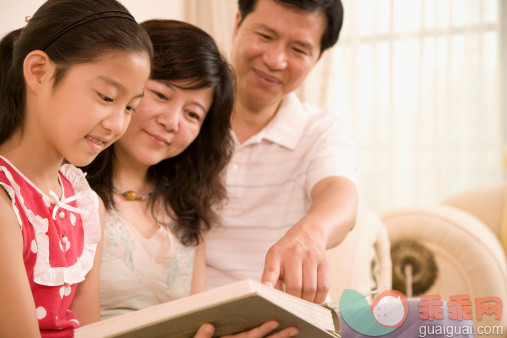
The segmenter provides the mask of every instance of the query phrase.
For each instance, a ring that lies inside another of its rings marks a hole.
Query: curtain
[[[500,58],[502,46],[501,0],[343,0],[345,12],[344,26],[337,46],[325,53],[298,92],[301,98],[349,121],[357,137],[359,147],[360,197],[365,206],[377,211],[397,206],[434,203],[455,193],[475,186],[496,182],[502,178],[502,144],[505,137],[505,124],[502,128],[501,66],[506,60]],[[186,6],[187,20],[203,28],[215,37],[225,52],[229,50],[236,5],[235,0],[188,0]]]
[[[231,47],[231,40],[237,9],[237,0],[184,0],[184,6],[185,20],[199,27],[209,33],[215,40],[221,51],[226,55],[228,55]]]

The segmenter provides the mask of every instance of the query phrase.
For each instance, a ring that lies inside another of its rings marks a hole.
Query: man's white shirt
[[[208,233],[206,239],[207,289],[212,288],[247,278],[257,280],[261,278],[266,254],[270,247],[307,213],[311,202],[310,197],[311,191],[315,184],[327,177],[336,176],[344,177],[357,184],[356,150],[357,146],[350,130],[344,121],[308,105],[303,105],[294,93],[290,93],[283,101],[274,117],[262,130],[240,145],[234,136],[235,146],[234,153],[227,170],[226,179],[228,198],[221,213],[222,224]]]

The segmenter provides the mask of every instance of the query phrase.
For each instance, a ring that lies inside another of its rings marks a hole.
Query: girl
[[[125,134],[111,147],[102,153],[84,170],[91,185],[102,198],[107,209],[101,271],[101,316],[107,318],[203,291],[205,287],[205,271],[203,234],[218,221],[217,208],[226,195],[221,175],[231,155],[230,117],[234,98],[232,70],[220,54],[214,41],[208,34],[196,27],[182,22],[167,20],[152,20],[140,24],[146,29],[153,43],[154,53],[151,77],[146,86],[145,94]],[[269,322],[243,335],[261,338],[276,327],[277,322]],[[211,337],[213,329],[211,325],[203,325],[197,337]],[[293,328],[282,331],[275,337],[287,337],[295,332]]]
[[[98,209],[98,198],[90,189],[82,172],[73,166],[89,164],[98,153],[115,141],[124,131],[141,97],[150,71],[151,41],[124,7],[114,0],[47,0],[37,11],[24,28],[11,32],[0,43],[0,187],[0,264],[0,337],[72,337],[74,328],[99,319],[98,264],[96,252],[101,234]],[[71,163],[61,166],[64,159]]]

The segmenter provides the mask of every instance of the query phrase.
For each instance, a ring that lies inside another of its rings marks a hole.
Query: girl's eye
[[[101,94],[99,94],[100,97],[104,102],[109,103],[113,103],[114,101],[115,100],[111,98]]]
[[[130,112],[128,113],[132,114],[136,112],[136,108],[131,106],[127,106],[126,108],[127,112]]]

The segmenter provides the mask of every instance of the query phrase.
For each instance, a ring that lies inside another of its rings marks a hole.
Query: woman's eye
[[[162,100],[167,100],[167,97],[163,94],[159,92],[155,91],[152,91],[157,97],[158,98]]]
[[[100,97],[104,102],[109,103],[113,103],[114,101],[114,99],[101,94],[99,94]]]
[[[190,111],[186,111],[187,115],[191,118],[197,120],[195,121],[200,121],[200,115],[194,112]]]
[[[127,106],[126,108],[127,112],[130,112],[128,113],[132,114],[136,112],[136,108],[131,106]]]

